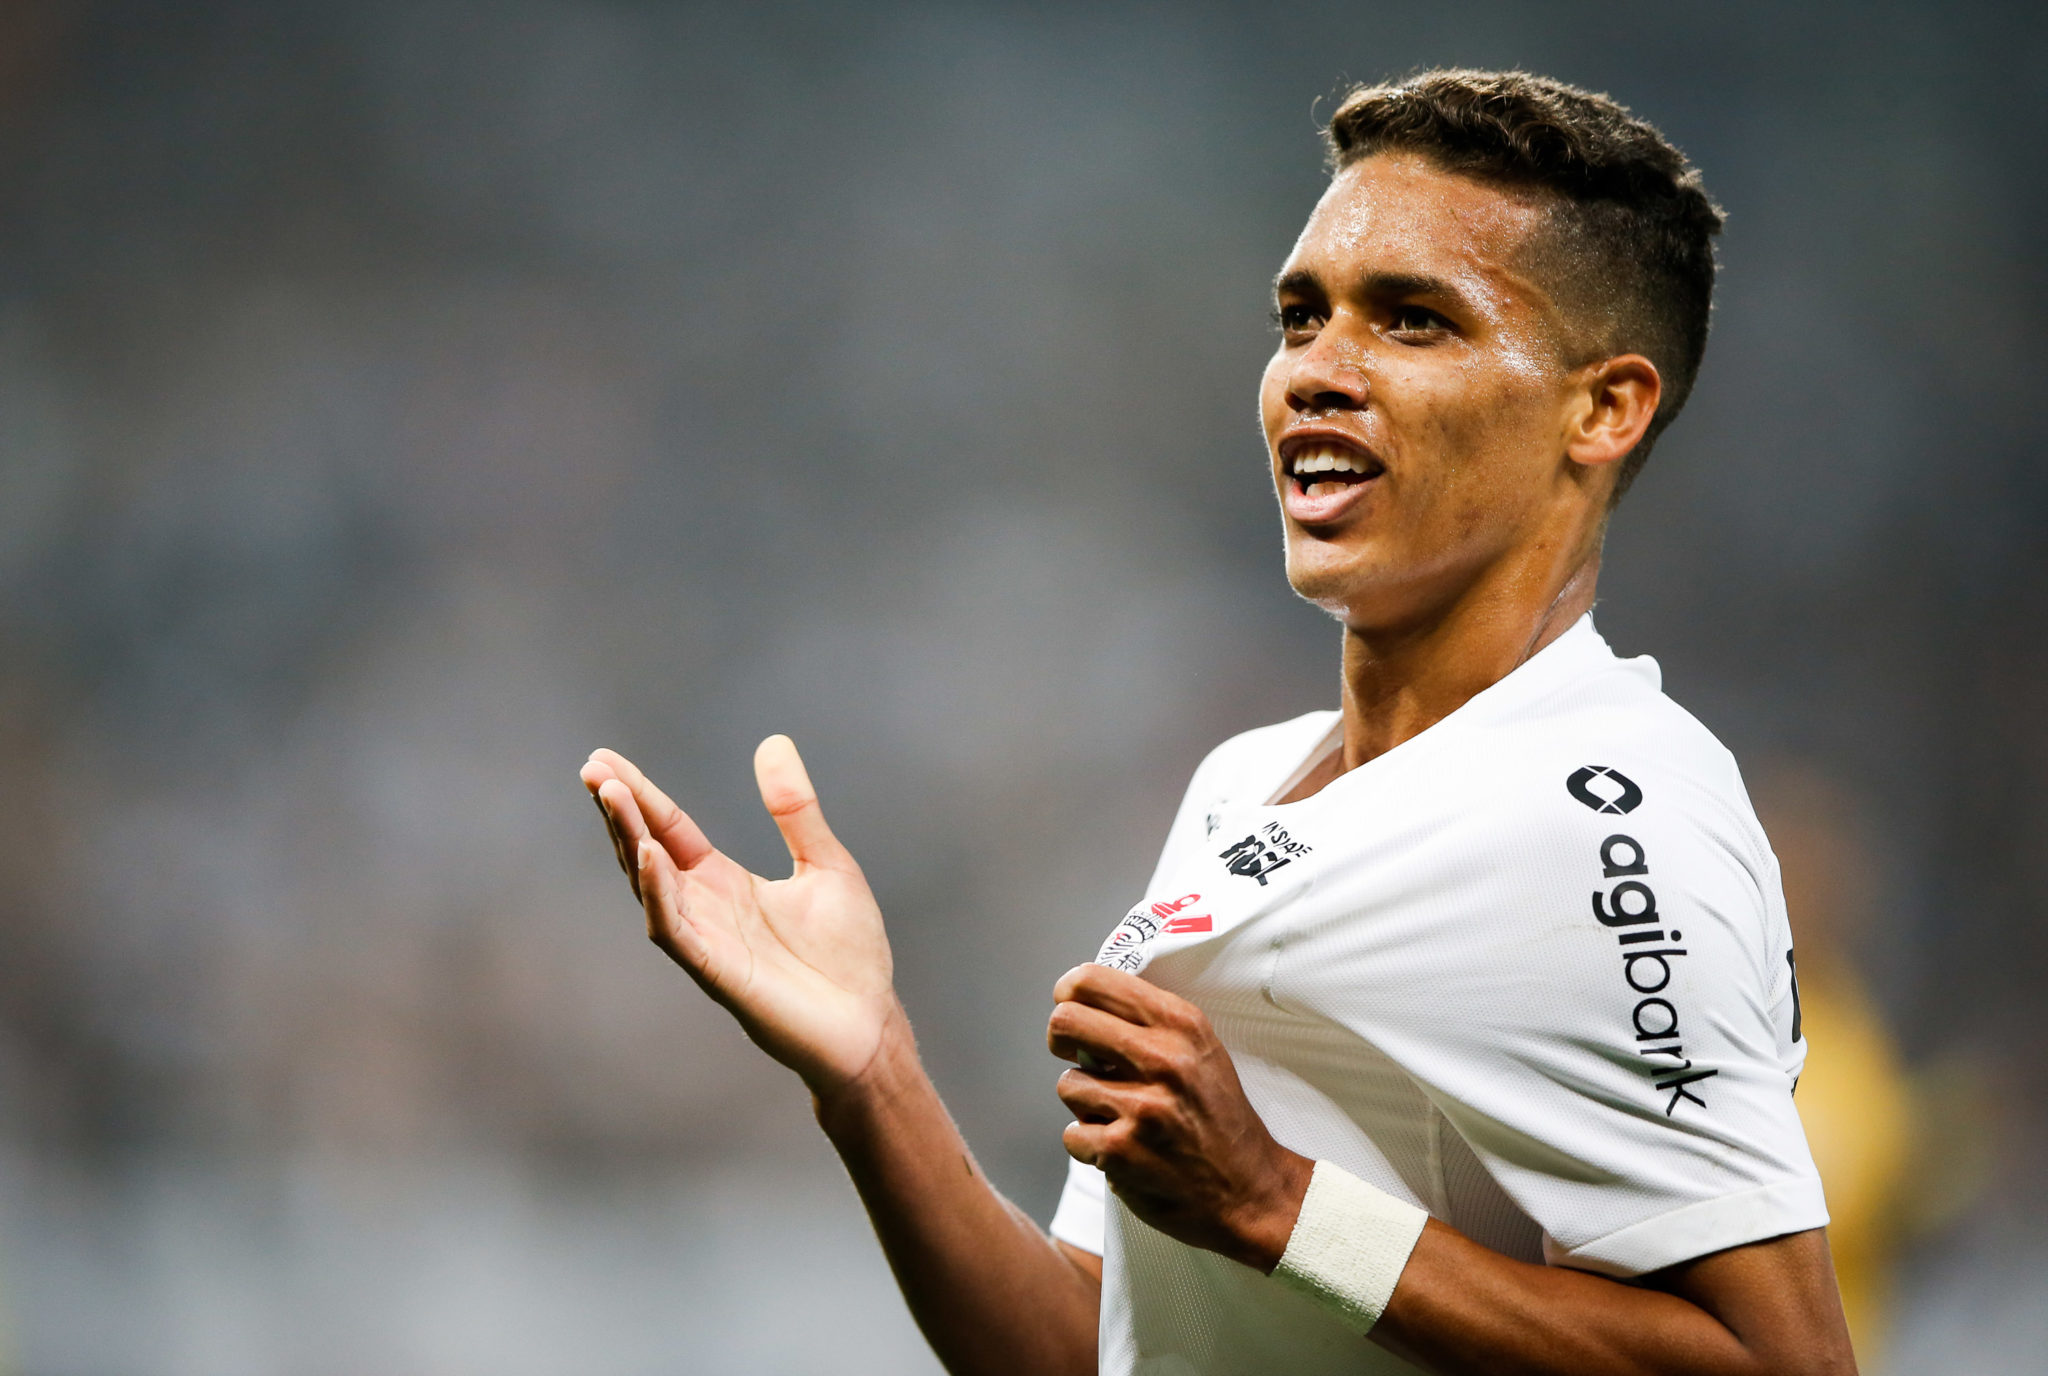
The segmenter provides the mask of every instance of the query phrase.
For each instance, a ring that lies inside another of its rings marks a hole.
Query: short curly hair
[[[1583,320],[1606,353],[1641,352],[1657,367],[1664,384],[1658,410],[1643,438],[1624,462],[1613,495],[1618,501],[1690,394],[1707,342],[1716,265],[1713,244],[1725,217],[1703,189],[1699,171],[1658,130],[1608,97],[1524,72],[1436,69],[1392,83],[1356,87],[1343,97],[1326,128],[1333,173],[1381,152],[1412,152],[1453,173],[1548,193],[1554,201],[1545,273],[1567,309]]]

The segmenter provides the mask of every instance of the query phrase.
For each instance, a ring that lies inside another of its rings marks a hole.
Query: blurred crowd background
[[[692,5],[610,0],[11,4],[0,6],[0,1370],[26,1376],[405,1376],[933,1371],[803,1096],[646,944],[574,769],[600,743],[641,759],[744,861],[784,864],[747,771],[758,738],[790,731],[889,912],[903,990],[941,1084],[994,1178],[1045,1217],[1064,1167],[1042,1029],[1048,990],[1136,894],[1191,766],[1225,734],[1334,702],[1336,632],[1286,591],[1253,407],[1271,275],[1321,186],[1317,116],[1342,84],[1427,64],[1522,65],[1615,94],[1687,148],[1730,213],[1715,337],[1695,400],[1618,514],[1598,621],[1739,753],[1785,865],[1815,1051],[1801,1099],[1837,1212],[1836,1242],[1870,1372],[2048,1372],[2048,476],[2038,435],[2048,332],[2048,22],[2036,6],[1967,4]]]

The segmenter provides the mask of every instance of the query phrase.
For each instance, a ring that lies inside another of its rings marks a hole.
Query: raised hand
[[[777,823],[795,864],[791,877],[772,881],[755,875],[713,847],[697,824],[625,758],[607,749],[595,752],[580,773],[602,812],[620,862],[645,912],[649,937],[738,1019],[748,1036],[822,1097],[859,1078],[875,1060],[892,1028],[907,1027],[893,990],[893,965],[881,914],[857,863],[831,833],[792,741],[778,734],[761,743],[754,764],[764,803]]]

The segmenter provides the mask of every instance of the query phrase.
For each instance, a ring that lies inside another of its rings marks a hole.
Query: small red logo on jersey
[[[1212,918],[1205,913],[1176,918],[1171,916],[1198,902],[1202,896],[1198,893],[1190,893],[1175,900],[1156,902],[1150,906],[1150,912],[1163,921],[1162,931],[1167,934],[1209,932],[1212,928]]]

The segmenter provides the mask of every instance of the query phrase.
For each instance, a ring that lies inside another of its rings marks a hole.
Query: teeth
[[[1367,470],[1364,460],[1351,452],[1335,446],[1326,445],[1302,451],[1293,460],[1291,472],[1296,476],[1326,472],[1339,472],[1365,474]]]
[[[1304,491],[1307,496],[1314,498],[1338,495],[1349,490],[1350,484],[1339,482],[1318,482],[1305,485]]]

